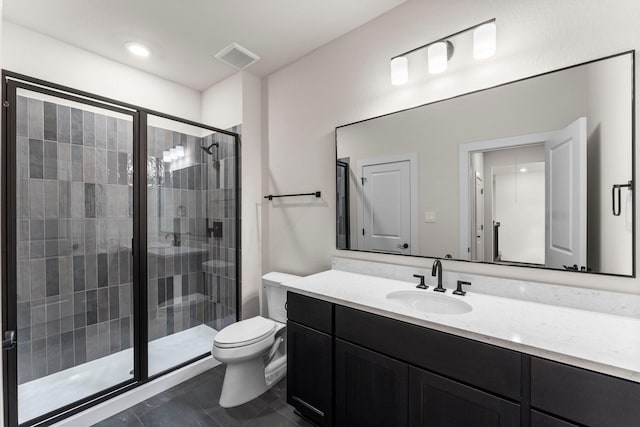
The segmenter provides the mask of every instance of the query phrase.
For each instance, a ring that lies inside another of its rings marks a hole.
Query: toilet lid
[[[275,322],[260,316],[251,318],[229,325],[216,334],[214,341],[214,345],[221,347],[236,347],[251,344],[259,341],[265,338],[274,332],[276,326]]]

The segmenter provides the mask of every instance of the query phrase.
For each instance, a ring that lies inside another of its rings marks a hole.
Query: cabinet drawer
[[[340,338],[429,370],[467,383],[487,391],[520,401],[521,395],[521,354],[513,351],[444,333],[346,307],[335,306],[335,335]]]
[[[534,357],[531,363],[531,406],[576,422],[588,425],[625,426],[638,425],[640,418],[640,384],[612,377],[602,374]]]
[[[333,334],[332,319],[333,304],[313,298],[302,295],[292,292],[287,292],[287,318],[298,323],[329,334]]]

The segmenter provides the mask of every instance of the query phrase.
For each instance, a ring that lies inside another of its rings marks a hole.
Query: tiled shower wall
[[[148,305],[149,339],[153,340],[203,324],[218,330],[235,321],[236,285],[236,252],[235,172],[236,162],[233,137],[217,133],[202,138],[156,127],[148,127],[148,203]],[[163,151],[180,144],[185,148],[185,158],[169,163],[163,162]],[[214,237],[211,231],[214,221],[222,223],[222,238]],[[215,154],[211,156],[199,147],[211,145],[215,140],[219,147],[211,149]],[[180,245],[168,247],[176,238]]]
[[[19,96],[17,102],[17,244],[18,380],[19,384],[129,348],[132,344],[132,275],[131,254],[132,224],[132,122],[123,118],[117,118],[30,98]]]

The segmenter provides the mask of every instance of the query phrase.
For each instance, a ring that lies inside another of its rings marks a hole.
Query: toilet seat
[[[226,327],[215,335],[214,342],[214,346],[220,348],[234,348],[246,346],[262,341],[275,333],[276,327],[275,321],[259,316],[237,322]]]

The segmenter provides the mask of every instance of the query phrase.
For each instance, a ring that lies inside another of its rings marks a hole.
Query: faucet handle
[[[425,276],[423,275],[414,274],[413,277],[421,279],[420,280],[420,284],[416,286],[416,288],[421,289],[427,289],[428,287],[425,283]]]
[[[458,280],[457,283],[457,289],[453,291],[453,294],[462,296],[466,295],[466,291],[463,291],[462,288],[463,285],[471,286],[471,284],[470,282]]]

